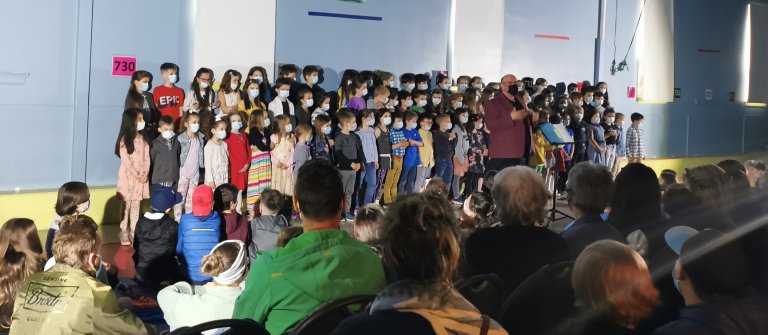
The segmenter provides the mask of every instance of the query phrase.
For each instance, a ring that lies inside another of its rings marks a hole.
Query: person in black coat
[[[136,268],[137,278],[149,286],[157,288],[160,282],[164,281],[175,282],[183,279],[175,257],[175,250],[177,242],[178,223],[168,215],[174,206],[182,202],[182,196],[169,187],[159,186],[154,186],[150,200],[151,210],[140,217],[136,228],[133,245],[134,251],[133,258]]]
[[[505,284],[510,293],[533,273],[546,265],[550,265],[571,259],[566,241],[555,233],[541,226],[547,202],[547,193],[542,177],[527,167],[519,166],[504,169],[495,176],[492,193],[497,209],[500,222],[491,227],[479,230],[470,235],[466,243],[466,259],[470,272],[474,275],[492,273],[498,275]]]

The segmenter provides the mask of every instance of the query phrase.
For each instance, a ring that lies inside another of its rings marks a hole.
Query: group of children
[[[227,70],[217,90],[213,88],[215,79],[212,69],[198,69],[188,92],[176,87],[179,67],[168,62],[160,67],[164,84],[149,93],[152,74],[138,70],[132,78],[115,152],[121,159],[117,190],[124,204],[120,242],[130,245],[138,217],[138,202],[149,197],[150,188],[167,187],[182,194],[182,204],[174,206],[176,220],[191,210],[190,198],[196,186],[202,183],[214,189],[229,182],[237,188],[237,212],[244,198],[250,220],[257,216],[256,202],[265,190],[274,189],[286,196],[292,196],[295,173],[307,160],[322,159],[332,161],[342,173],[346,198],[344,218],[350,219],[358,207],[370,203],[390,204],[400,194],[420,191],[431,177],[440,176],[450,187],[451,198],[459,202],[478,189],[488,164],[489,132],[484,123],[483,105],[498,94],[498,82],[485,86],[481,77],[459,76],[454,84],[446,74],[437,75],[435,89],[429,90],[431,80],[428,75],[407,73],[400,76],[401,89],[396,89],[394,74],[383,72],[344,70],[338,92],[328,93],[320,87],[319,68],[310,65],[302,68],[303,84],[297,79],[298,69],[293,65],[282,65],[274,85],[270,85],[266,71],[260,67],[252,67],[245,76],[235,70]],[[539,167],[546,177],[558,172],[566,178],[568,167],[586,159],[609,166],[617,172],[622,156],[636,162],[644,157],[641,114],[632,114],[633,125],[625,131],[623,124],[624,115],[613,110],[608,102],[607,85],[602,82],[593,87],[587,83],[551,86],[543,79],[526,78],[516,83],[521,101],[538,114],[530,119],[533,137],[531,166]],[[555,148],[547,144],[537,127],[540,122],[564,123],[575,140],[574,144]]]

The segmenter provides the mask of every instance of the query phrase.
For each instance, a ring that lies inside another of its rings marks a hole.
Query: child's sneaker
[[[120,239],[121,245],[126,246],[131,244],[129,233],[127,230],[124,230],[120,232]]]

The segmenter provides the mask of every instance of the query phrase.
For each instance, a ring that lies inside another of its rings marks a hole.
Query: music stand
[[[539,127],[546,140],[552,145],[557,146],[561,145],[574,144],[574,141],[573,137],[569,135],[563,124],[541,123]],[[557,209],[557,200],[558,194],[557,187],[560,172],[554,173],[554,186],[555,184],[552,200],[552,207],[548,211],[545,227],[548,227],[552,222],[566,218],[574,219],[573,217]],[[557,217],[558,213],[561,217]]]

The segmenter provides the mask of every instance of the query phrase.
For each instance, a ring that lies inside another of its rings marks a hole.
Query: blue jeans
[[[441,178],[446,184],[450,186],[452,182],[453,174],[453,162],[451,158],[447,160],[436,160],[435,163],[435,176]]]
[[[416,166],[408,167],[404,166],[402,172],[398,185],[398,194],[413,193],[413,188],[415,181],[416,176],[417,168]]]
[[[365,170],[361,172],[360,179],[360,184],[366,183],[366,187],[364,192],[363,205],[368,204],[373,202],[373,197],[377,182],[376,175],[375,163],[365,163]]]

